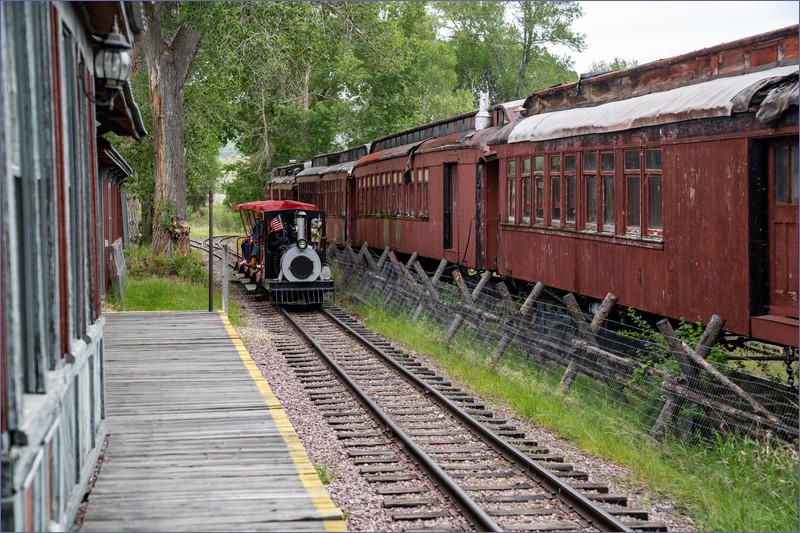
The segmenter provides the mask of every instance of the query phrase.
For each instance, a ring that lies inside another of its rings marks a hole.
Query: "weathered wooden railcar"
[[[488,226],[495,232],[494,217],[487,221],[485,192],[479,186],[486,178],[482,173],[484,159],[495,157],[485,143],[496,135],[497,128],[486,128],[494,122],[505,124],[519,102],[495,107],[490,114],[485,104],[482,109],[383,138],[372,143],[373,151],[360,160],[353,172],[355,180],[348,233],[355,242],[367,242],[374,248],[390,247],[401,253],[418,253],[421,257],[440,258],[471,268],[481,267],[478,236]]]
[[[119,235],[115,222],[119,180],[130,168],[99,138],[106,130],[137,139],[146,134],[124,73],[114,90],[95,67],[95,57],[109,51],[107,35],[114,29],[130,43],[144,28],[142,5],[138,2],[4,2],[0,8],[3,62],[2,141],[2,221],[0,265],[2,273],[2,358],[2,530],[7,531],[68,531],[97,459],[104,435],[103,324],[100,308],[106,285],[104,277],[104,244]]]
[[[296,175],[310,165],[310,161],[305,162],[292,162],[289,164],[273,168],[270,174],[270,178],[266,185],[266,195],[269,200],[292,200],[297,201],[298,197],[296,182]]]
[[[624,71],[582,76],[577,82],[536,92],[524,101],[495,106],[490,113],[469,113],[379,139],[353,169],[354,185],[348,201],[348,239],[380,249],[387,245],[399,252],[446,260],[469,268],[486,269],[523,281],[541,281],[552,288],[584,295],[588,304],[614,292],[622,305],[673,318],[707,322],[714,313],[726,317],[729,332],[790,346],[798,346],[797,299],[798,248],[797,243],[797,134],[798,27],[794,26]]]
[[[370,145],[362,145],[346,150],[317,156],[312,159],[310,166],[297,174],[296,178],[298,198],[302,201],[314,204],[326,213],[327,235],[330,240],[334,239],[339,243],[343,243],[348,239],[346,222],[348,211],[347,207],[348,197],[348,191],[352,189],[353,175],[353,170],[357,162],[363,157],[368,154],[370,149]]]
[[[715,313],[724,316],[729,332],[793,346],[798,346],[798,205],[798,26],[788,28],[627,70],[584,78],[578,82],[534,93],[524,102],[525,115],[506,131],[503,141],[493,145],[498,155],[500,227],[496,242],[497,256],[486,253],[486,264],[501,274],[601,299],[610,291],[619,297],[619,303],[659,315],[706,323]]]

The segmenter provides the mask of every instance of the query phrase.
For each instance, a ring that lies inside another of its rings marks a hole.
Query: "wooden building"
[[[106,286],[104,271],[105,244],[124,234],[118,220],[121,208],[119,179],[131,170],[101,135],[108,131],[138,139],[146,134],[123,67],[115,82],[110,72],[99,70],[115,62],[94,61],[125,49],[145,27],[141,2],[4,2],[0,8],[2,32],[2,219],[0,271],[2,275],[2,353],[2,531],[69,531],[104,438],[103,319],[100,309]]]

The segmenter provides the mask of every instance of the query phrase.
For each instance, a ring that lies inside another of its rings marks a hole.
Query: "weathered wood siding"
[[[100,314],[103,281],[103,199],[97,161],[97,114],[88,93],[93,90],[93,42],[86,15],[103,9],[103,16],[118,13],[123,31],[130,32],[122,3],[99,3],[7,2],[0,7],[2,34],[3,137],[2,170],[2,252],[0,262],[2,277],[2,445],[2,531],[68,531],[93,470],[104,433],[103,320]]]

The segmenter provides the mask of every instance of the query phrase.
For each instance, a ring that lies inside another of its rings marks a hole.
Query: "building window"
[[[588,230],[597,231],[597,217],[598,209],[597,197],[598,199],[597,174],[597,157],[595,153],[585,153],[583,157],[583,166],[584,180],[586,185],[585,222],[585,228]]]

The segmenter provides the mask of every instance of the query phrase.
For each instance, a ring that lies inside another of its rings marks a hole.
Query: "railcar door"
[[[798,200],[800,189],[798,178],[798,144],[796,138],[786,138],[772,144],[769,157],[769,206],[770,290],[770,313],[798,318]]]

